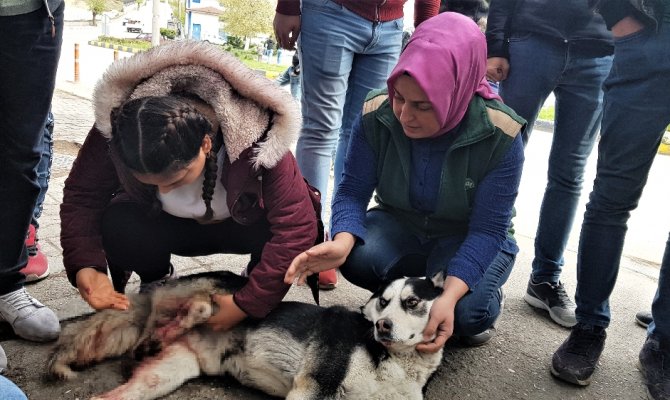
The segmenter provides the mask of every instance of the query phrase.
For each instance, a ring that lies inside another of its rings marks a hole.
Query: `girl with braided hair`
[[[170,258],[173,254],[187,257],[214,254],[249,254],[248,284],[233,295],[215,297],[221,309],[210,321],[215,328],[228,329],[247,317],[262,318],[283,299],[290,286],[283,281],[286,270],[294,257],[314,244],[317,238],[318,197],[304,180],[289,150],[300,128],[300,114],[290,95],[265,78],[258,76],[222,50],[204,43],[179,42],[150,50],[114,64],[99,83],[94,94],[96,121],[80,151],[65,185],[61,216],[61,240],[67,276],[94,309],[127,309],[129,302],[123,291],[131,272],[135,272],[141,279],[140,290],[144,290],[175,274]]]

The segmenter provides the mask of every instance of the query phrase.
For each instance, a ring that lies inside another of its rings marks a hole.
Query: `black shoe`
[[[575,313],[576,306],[567,293],[562,283],[554,284],[546,282],[538,283],[534,283],[531,277],[529,281],[524,299],[531,306],[548,311],[550,316],[553,321],[562,326],[570,328],[577,323]]]
[[[476,347],[481,346],[485,344],[491,340],[497,333],[496,326],[500,320],[502,316],[504,308],[505,300],[505,295],[503,289],[499,287],[500,299],[500,311],[498,315],[492,325],[483,332],[475,335],[469,336],[463,336],[460,338],[463,343],[468,346],[472,347]]]
[[[143,294],[151,292],[160,287],[164,286],[169,281],[177,279],[179,276],[172,264],[169,264],[169,271],[166,275],[159,279],[155,281],[145,282],[141,282],[139,288],[139,293]]]
[[[649,311],[641,311],[635,314],[635,321],[641,326],[645,328],[647,328],[649,325],[653,320],[652,313]]]
[[[557,350],[553,355],[552,362],[551,372],[555,377],[576,385],[585,386],[589,384],[593,373],[604,347],[606,336],[605,328],[578,323],[573,327],[569,336]]]
[[[666,400],[670,399],[670,349],[666,346],[662,346],[660,341],[652,335],[647,338],[639,355],[639,361],[640,369],[644,376],[647,389],[648,398],[656,400]]]

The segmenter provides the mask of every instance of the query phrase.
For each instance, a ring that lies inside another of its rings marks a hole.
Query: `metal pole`
[[[151,42],[153,47],[158,46],[160,43],[160,14],[160,10],[159,6],[160,4],[160,0],[152,0],[153,4],[152,11],[152,40]]]
[[[79,44],[75,42],[74,53],[74,82],[78,83],[80,79],[79,68]]]

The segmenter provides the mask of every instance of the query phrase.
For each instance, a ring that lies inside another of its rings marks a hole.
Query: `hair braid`
[[[212,220],[214,211],[211,206],[211,204],[217,179],[218,166],[217,161],[217,151],[214,150],[214,145],[207,155],[205,165],[202,197],[205,203],[206,209],[206,213],[200,218],[204,221]]]

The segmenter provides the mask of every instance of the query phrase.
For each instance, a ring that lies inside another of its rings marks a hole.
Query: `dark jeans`
[[[259,223],[247,226],[238,224],[231,218],[218,223],[201,224],[192,219],[179,218],[163,212],[155,217],[148,217],[146,208],[131,202],[121,202],[109,206],[103,217],[102,229],[103,245],[108,261],[110,272],[117,288],[118,279],[124,275],[126,271],[132,271],[138,274],[143,282],[151,282],[159,279],[169,273],[171,254],[189,257],[216,254],[251,254],[249,266],[253,267],[259,262],[264,245],[272,238],[269,225],[265,220]]]
[[[649,29],[615,40],[615,50],[613,67],[605,83],[604,108],[596,177],[584,217],[580,238],[577,269],[576,316],[579,322],[608,327],[610,320],[609,298],[616,282],[630,212],[636,208],[666,127],[670,122],[670,27],[666,25],[657,33]],[[657,295],[652,308],[655,326],[649,329],[670,340],[670,281],[668,277],[670,265],[670,242],[667,243],[661,270]]]
[[[37,168],[37,177],[40,190],[33,213],[31,224],[38,228],[39,226],[39,219],[43,210],[43,204],[45,199],[49,184],[53,159],[53,140],[54,118],[52,112],[49,111],[43,130],[43,135],[41,149],[41,158]]]
[[[567,244],[580,198],[586,164],[595,142],[601,121],[603,92],[602,86],[611,68],[612,56],[599,57],[585,56],[569,46],[535,34],[528,33],[511,38],[509,43],[510,69],[508,78],[500,83],[500,94],[506,104],[527,120],[528,124],[523,133],[524,144],[528,142],[535,122],[542,106],[549,95],[555,93],[555,122],[551,149],[548,158],[547,183],[542,202],[535,240],[535,256],[532,263],[532,277],[537,282],[558,283],[564,262],[563,254]]]
[[[367,234],[365,244],[357,243],[346,261],[339,269],[346,279],[355,285],[374,292],[383,281],[401,278],[405,276],[430,277],[443,270],[460,246],[462,241],[448,238],[443,239],[425,240],[412,234],[389,213],[379,210],[372,210],[367,213],[366,220]],[[490,327],[500,313],[500,293],[498,289],[506,282],[512,270],[515,260],[515,255],[501,251],[491,264],[478,284],[471,288],[470,292],[458,301],[455,311],[454,334],[461,336],[471,336],[482,332]]]
[[[0,17],[0,251],[0,295],[20,289],[24,282],[24,277],[19,271],[27,264],[27,252],[25,246],[25,237],[40,190],[36,170],[41,158],[44,125],[53,95],[63,33],[63,5],[54,11],[56,36],[52,38],[52,26],[44,7],[28,14]]]

